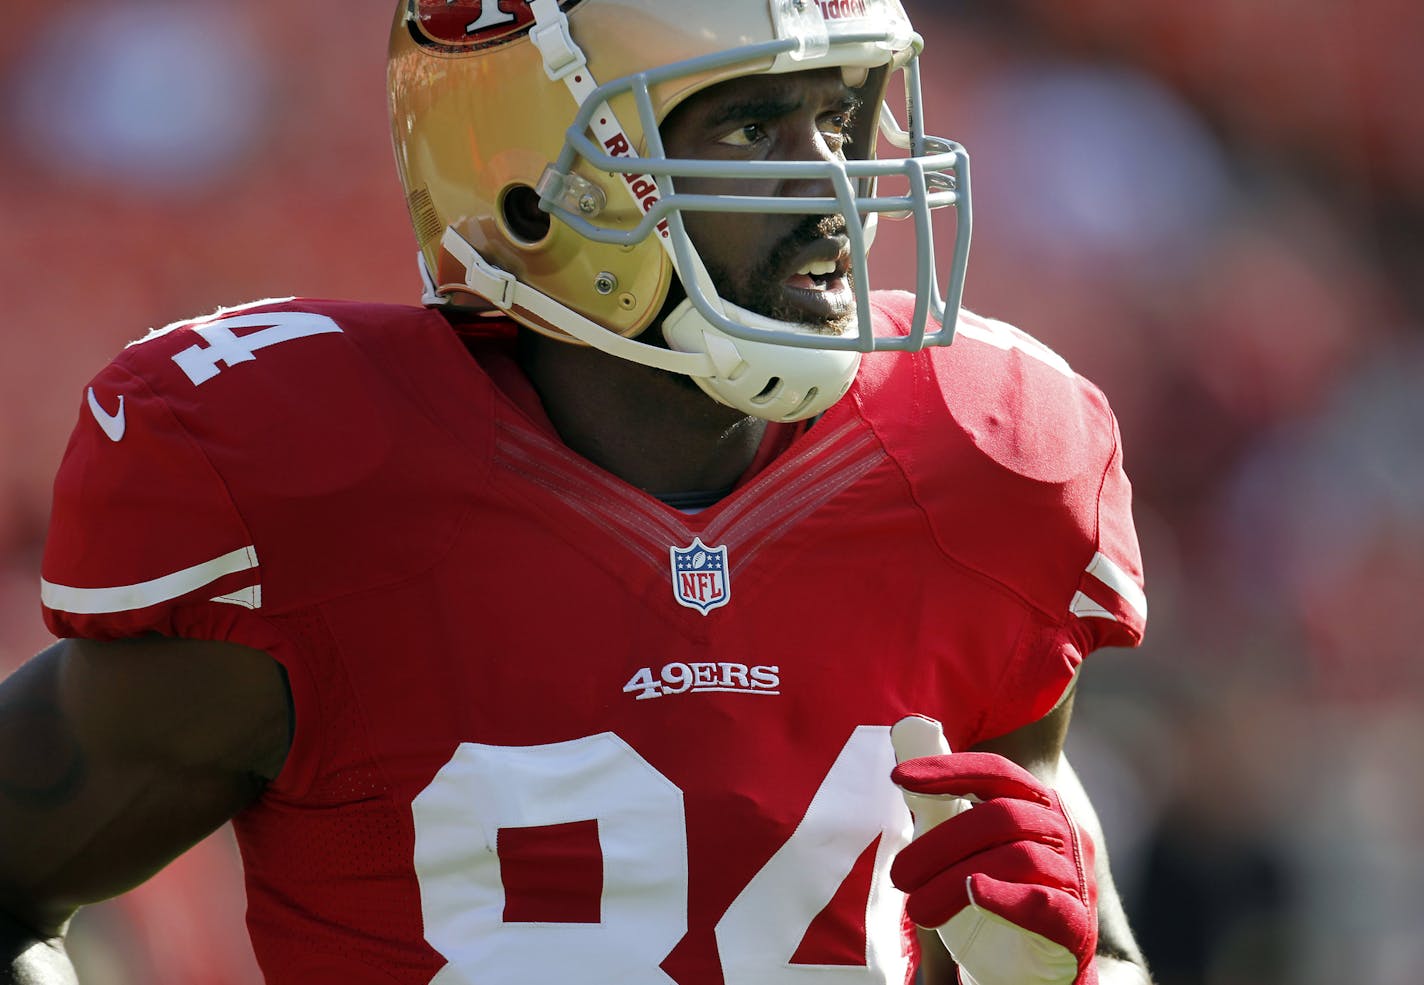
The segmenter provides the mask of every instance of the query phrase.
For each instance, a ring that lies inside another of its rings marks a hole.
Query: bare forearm
[[[267,655],[228,644],[146,638],[114,643],[60,641],[0,684],[0,985],[72,985],[77,980],[60,936],[75,907],[119,894],[144,880],[259,796],[264,783],[280,770],[290,734],[284,676]]]
[[[78,979],[64,947],[62,938],[40,939],[34,931],[0,911],[0,985],[77,985]]]

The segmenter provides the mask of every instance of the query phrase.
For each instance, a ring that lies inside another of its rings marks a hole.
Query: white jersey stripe
[[[1076,592],[1070,605],[1070,613],[1081,618],[1103,618],[1113,621],[1118,621],[1115,615],[1102,607],[1082,592]]]
[[[1097,578],[1118,594],[1137,614],[1144,621],[1147,617],[1147,602],[1145,594],[1135,580],[1110,559],[1101,553],[1097,553],[1087,567],[1087,573]]]
[[[251,609],[261,608],[261,584],[256,584],[228,594],[214,597],[211,601],[221,603],[232,604]]]
[[[44,605],[52,610],[80,614],[114,613],[140,609],[173,599],[200,588],[224,576],[256,568],[258,561],[254,546],[249,545],[209,561],[148,581],[129,585],[101,588],[77,588],[41,580],[41,597]]]

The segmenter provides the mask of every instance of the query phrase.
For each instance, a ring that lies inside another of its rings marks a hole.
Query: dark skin
[[[237,645],[153,637],[123,642],[61,641],[34,658],[0,686],[0,900],[6,925],[0,927],[0,945],[11,962],[24,950],[29,970],[7,980],[26,983],[72,981],[58,941],[75,908],[136,886],[254,800],[281,768],[290,742],[287,687],[281,667],[264,653]]]
[[[255,800],[284,763],[291,740],[291,699],[284,672],[267,654],[235,644],[151,637],[123,642],[59,641],[0,685],[0,957],[0,983],[74,982],[62,945],[62,933],[74,909],[137,885]],[[750,464],[766,425],[717,404],[684,380],[643,366],[526,333],[520,359],[566,444],[599,466],[640,488],[667,493],[729,486]],[[841,155],[850,94],[835,71],[736,81],[695,96],[667,120],[662,131],[671,156],[793,160]],[[811,230],[802,216],[689,214],[688,227],[726,297],[768,314],[784,313],[788,295],[764,274],[809,236],[833,235],[835,222]],[[1072,705],[1068,699],[1043,720],[980,747],[1007,756],[1059,788],[1081,822],[1096,830],[1096,816],[1061,756]],[[1101,852],[1099,858],[1101,949],[1098,964],[1104,983],[1147,980]],[[953,966],[932,933],[925,935],[925,982],[955,982]],[[816,181],[767,182],[758,190],[763,194],[819,196],[829,192]],[[681,180],[684,191],[722,191],[719,180]]]

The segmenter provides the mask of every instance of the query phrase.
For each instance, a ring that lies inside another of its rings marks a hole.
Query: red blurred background
[[[1070,750],[1103,814],[1123,890],[1161,985],[1418,984],[1424,969],[1424,786],[1418,782],[1424,733],[1424,337],[1424,6],[1399,0],[1202,0],[1186,5],[1121,0],[906,0],[927,45],[924,66],[929,130],[964,141],[973,156],[976,222],[966,305],[1028,328],[1104,388],[1121,418],[1147,566],[1152,619],[1142,650],[1097,654],[1084,677]],[[0,50],[0,266],[7,324],[0,376],[0,665],[9,670],[50,642],[38,616],[37,581],[51,481],[88,378],[125,342],[169,321],[261,297],[291,295],[417,302],[414,244],[392,163],[384,106],[383,57],[391,0],[310,3],[51,0],[9,7]],[[258,980],[242,931],[240,877],[226,830],[136,893],[80,914],[73,947],[89,983],[251,985]],[[876,248],[881,284],[894,283],[905,257],[890,240]]]

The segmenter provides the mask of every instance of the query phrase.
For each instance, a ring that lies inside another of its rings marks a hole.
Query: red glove
[[[971,752],[906,759],[895,768],[891,777],[905,791],[912,810],[917,810],[916,838],[895,858],[891,872],[895,885],[908,894],[908,914],[915,923],[937,930],[961,970],[961,977],[980,985],[1025,985],[1029,983],[1096,985],[1097,892],[1093,874],[1093,844],[1071,817],[1057,794],[1010,760],[994,754]],[[926,829],[926,800],[921,795],[978,799],[977,804]]]

